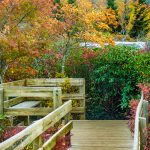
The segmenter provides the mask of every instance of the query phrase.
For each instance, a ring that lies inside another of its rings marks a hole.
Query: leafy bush
[[[129,127],[132,134],[133,136],[134,134],[135,120],[136,112],[139,102],[138,100],[131,100],[129,107],[130,107],[130,112],[128,118],[129,118],[128,123],[128,127]],[[144,84],[139,84],[138,87],[140,88],[144,95],[144,99],[150,102],[150,85]],[[146,143],[143,148],[145,150],[149,150],[150,148],[150,126],[148,126],[146,130],[145,128],[143,132],[147,132],[147,134],[145,134],[146,142]],[[150,118],[150,104],[148,108],[149,120]]]
[[[39,78],[45,78],[54,77],[57,71],[58,73],[59,69],[58,71],[60,63],[61,57],[62,56],[55,51],[53,50],[45,50],[44,52],[43,50],[43,54],[42,56],[35,59],[34,60],[32,64],[32,66],[37,72],[37,73],[36,77]]]
[[[9,124],[10,126],[10,122],[5,116],[1,116],[0,114],[0,142],[4,141],[4,136],[3,135],[5,131],[5,129],[6,129]]]
[[[136,52],[133,48],[129,47],[121,47],[115,46],[117,47],[108,47],[106,51],[101,55],[98,56],[97,61],[94,62],[93,66],[93,71],[91,71],[90,76],[91,81],[90,94],[91,100],[88,101],[87,106],[87,115],[88,119],[124,119],[125,117],[125,112],[127,111],[129,103],[129,100],[137,96],[139,93],[138,87],[136,86],[139,82],[143,82],[145,80],[147,81],[149,75],[150,59],[150,54],[148,53],[142,53]]]
[[[129,127],[133,137],[134,132],[135,120],[135,119],[137,107],[139,103],[139,101],[137,100],[131,100],[130,103],[129,108],[130,106],[130,112],[128,118],[129,119],[128,122],[128,127]]]

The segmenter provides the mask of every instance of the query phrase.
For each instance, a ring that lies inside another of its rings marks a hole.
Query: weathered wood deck
[[[22,102],[18,104],[11,107],[12,108],[30,108],[38,106],[41,102],[42,101],[25,101],[23,102]]]
[[[132,150],[133,148],[133,139],[131,136],[131,134],[128,127],[127,126],[127,121],[117,120],[113,120],[105,121],[107,120],[95,121],[90,120],[92,121],[86,120],[88,121],[83,121],[79,120],[81,121],[74,121],[73,124],[72,137],[71,141],[72,143],[72,147],[68,150]]]

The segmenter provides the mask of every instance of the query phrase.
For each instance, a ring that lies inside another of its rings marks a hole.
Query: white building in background
[[[130,46],[134,47],[138,49],[145,49],[146,47],[146,42],[127,42],[117,41],[116,40],[115,45],[122,46]],[[81,44],[80,42],[80,47],[97,48],[101,48],[101,45],[97,43],[89,42],[82,42]],[[106,46],[110,44],[106,43],[104,45]]]

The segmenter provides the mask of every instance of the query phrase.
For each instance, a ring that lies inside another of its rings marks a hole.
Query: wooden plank
[[[85,78],[83,81],[83,85],[79,87],[79,92],[81,95],[82,93],[84,98],[83,101],[80,102],[82,107],[84,108],[84,113],[80,115],[80,119],[83,120],[85,120],[85,110],[86,112],[85,105]]]
[[[62,97],[63,100],[70,100],[68,99],[75,100],[73,99],[77,100],[81,100],[85,99],[84,95],[86,94],[82,93],[84,94],[80,93],[77,93],[73,94],[63,94]]]
[[[52,78],[48,79],[49,78],[45,79],[27,79],[26,84],[27,82],[27,86],[60,86],[60,84],[64,82],[66,79],[67,78]],[[72,86],[82,86],[83,84],[83,80],[85,79],[79,78],[69,78],[70,82]]]
[[[44,117],[46,118],[43,120],[43,125],[44,131],[45,129],[46,131],[51,124],[51,126],[55,124],[52,122],[58,122],[60,119],[61,118],[63,117],[72,110],[72,101],[71,100],[65,103],[57,109],[55,110],[51,113]]]
[[[51,137],[49,138],[51,139],[47,139],[49,140],[45,143],[44,144],[41,148],[44,150],[51,149],[56,145],[57,139],[65,135],[69,132],[71,132],[69,131],[73,128],[73,124],[71,120],[70,122],[69,122],[64,126],[57,132]]]
[[[25,86],[25,80],[16,80],[18,81],[9,82],[1,84],[0,86],[4,87],[15,86]]]
[[[111,149],[116,150],[132,150],[133,146],[133,139],[131,135],[130,131],[127,125],[127,121],[121,120],[89,120],[81,120],[77,121],[73,121],[73,130],[71,131],[72,135],[71,138],[72,147],[68,150],[82,150],[83,147],[83,150],[89,149],[90,150],[96,149],[99,150],[107,150]]]
[[[140,131],[140,150],[144,150],[144,146],[146,143],[146,141],[147,133],[145,129],[147,128],[147,125],[146,118],[142,117],[139,117]]]
[[[15,135],[2,143],[0,143],[0,149],[4,150],[7,149],[12,146],[18,141],[22,141],[20,140],[25,141],[22,139],[26,137],[26,139],[27,139],[31,137],[31,141],[40,135],[43,131],[42,125],[42,121],[40,120],[36,122],[29,126],[18,134]],[[38,126],[38,130],[34,130],[37,128]],[[28,143],[26,144],[24,145],[26,145],[30,144]],[[15,147],[14,150],[16,150]],[[33,138],[34,136],[35,138]],[[17,150],[19,150],[18,148]]]
[[[10,86],[12,87],[5,87],[4,90],[4,95],[7,97],[53,97],[53,91],[58,89],[56,88],[58,87],[52,87],[54,88],[50,87],[16,87]]]
[[[53,91],[53,107],[54,111],[58,106],[57,97],[56,93],[57,95],[56,91]]]
[[[144,116],[142,117],[146,118],[146,122],[148,126],[148,116],[149,118],[148,113],[148,105],[149,105],[148,101],[144,100],[143,101],[143,108]]]
[[[140,137],[139,132],[140,134],[139,130],[140,126],[139,128],[139,119],[141,112],[143,101],[144,100],[143,97],[143,91],[142,93],[141,100],[140,101],[137,108],[136,112],[135,121],[134,136],[134,143],[133,150],[139,150],[139,142],[140,144],[139,137]]]
[[[43,131],[45,131],[50,127],[52,126],[57,122],[68,113],[69,113],[72,108],[72,101],[69,101],[67,102],[62,106],[55,110],[51,113],[46,116],[42,119],[43,125],[42,124],[43,128]],[[20,146],[19,146],[14,150],[19,150],[23,148],[24,148],[25,144],[26,146],[27,141],[28,143],[32,141],[29,141],[32,139],[30,138],[28,139],[27,139],[23,142],[22,142]]]
[[[38,148],[42,146],[44,141],[43,142],[42,136],[40,136],[36,138],[33,142],[33,150],[37,150]]]
[[[57,89],[57,95],[56,93],[57,96],[58,106],[61,106],[62,104],[62,89],[60,88],[61,89]],[[69,100],[70,100],[70,99],[69,98]]]
[[[18,104],[11,107],[12,108],[31,108],[37,106],[42,102],[40,101],[25,101],[23,102],[22,102]]]
[[[5,108],[4,111],[5,115],[18,116],[44,116],[48,114],[53,111],[53,108],[44,108],[40,107],[42,108]]]
[[[18,98],[14,98],[9,100],[4,101],[4,108],[7,108],[22,102],[24,101],[24,98],[22,97],[16,97]]]
[[[53,99],[50,97],[25,97],[25,101],[48,101]]]
[[[3,92],[3,88],[0,88],[0,115],[3,115],[4,113],[4,103]]]
[[[100,148],[99,146],[90,146],[92,147],[84,146],[79,146],[81,147],[77,146],[73,146],[67,150],[69,150],[110,150],[110,147],[106,147],[105,145],[105,147],[101,147],[101,149]],[[121,148],[111,147],[111,150],[131,150],[131,148],[127,148],[119,147]]]
[[[64,101],[72,99],[70,100],[78,100],[82,101],[80,102],[82,106],[82,108],[76,108],[71,112],[74,113],[79,113],[81,117],[79,118],[85,119],[85,79],[81,78],[69,78],[70,82],[72,86],[78,86],[79,88],[79,93],[69,94],[64,94],[61,96],[56,96],[58,97],[52,96],[59,99],[58,100],[60,104],[57,103],[57,101],[54,101],[54,108],[58,107],[57,106],[58,104],[58,106],[62,103],[61,98]],[[65,83],[66,78],[53,78],[49,79],[28,79],[26,80],[27,86],[35,87],[48,86],[60,86],[64,81]]]
[[[85,107],[73,107],[72,111],[70,112],[73,113],[85,113],[84,108]]]
[[[52,126],[68,113],[72,108],[72,103],[70,100],[63,105],[58,108],[54,111],[38,121],[34,123],[19,133],[7,140],[2,143],[0,143],[0,149],[6,149],[14,145],[16,142],[21,141],[21,142],[18,146],[13,148],[13,150],[20,150],[22,149],[33,141],[40,135],[45,131]],[[34,130],[37,129],[38,127],[38,130]]]

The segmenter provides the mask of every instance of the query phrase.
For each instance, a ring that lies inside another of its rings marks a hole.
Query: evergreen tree
[[[109,8],[113,8],[111,9],[116,10],[117,9],[115,5],[115,0],[107,0],[107,7]]]
[[[150,19],[146,17],[148,16],[147,15],[149,12],[150,11],[148,6],[146,4],[142,4],[145,3],[144,0],[143,1],[141,0],[139,4],[136,6],[135,13],[135,20],[133,24],[133,26],[130,32],[131,33],[129,33],[132,38],[140,38],[145,37],[150,30],[149,26],[150,22]]]
[[[147,2],[147,0],[139,0],[139,4],[146,4]]]
[[[54,0],[55,5],[56,3],[60,4],[60,0]]]
[[[116,0],[107,0],[107,8],[110,8],[114,10],[115,12],[116,18],[119,23],[119,21],[118,13],[117,9],[117,5],[115,3]],[[114,28],[114,26],[110,26],[112,30],[112,33],[116,33],[121,32],[121,26],[122,25],[118,24],[118,26]]]
[[[75,3],[76,0],[68,0],[68,3],[71,4]],[[60,4],[60,0],[54,0],[55,5],[56,3]]]
[[[68,0],[68,3],[71,4],[75,3],[76,0]]]

